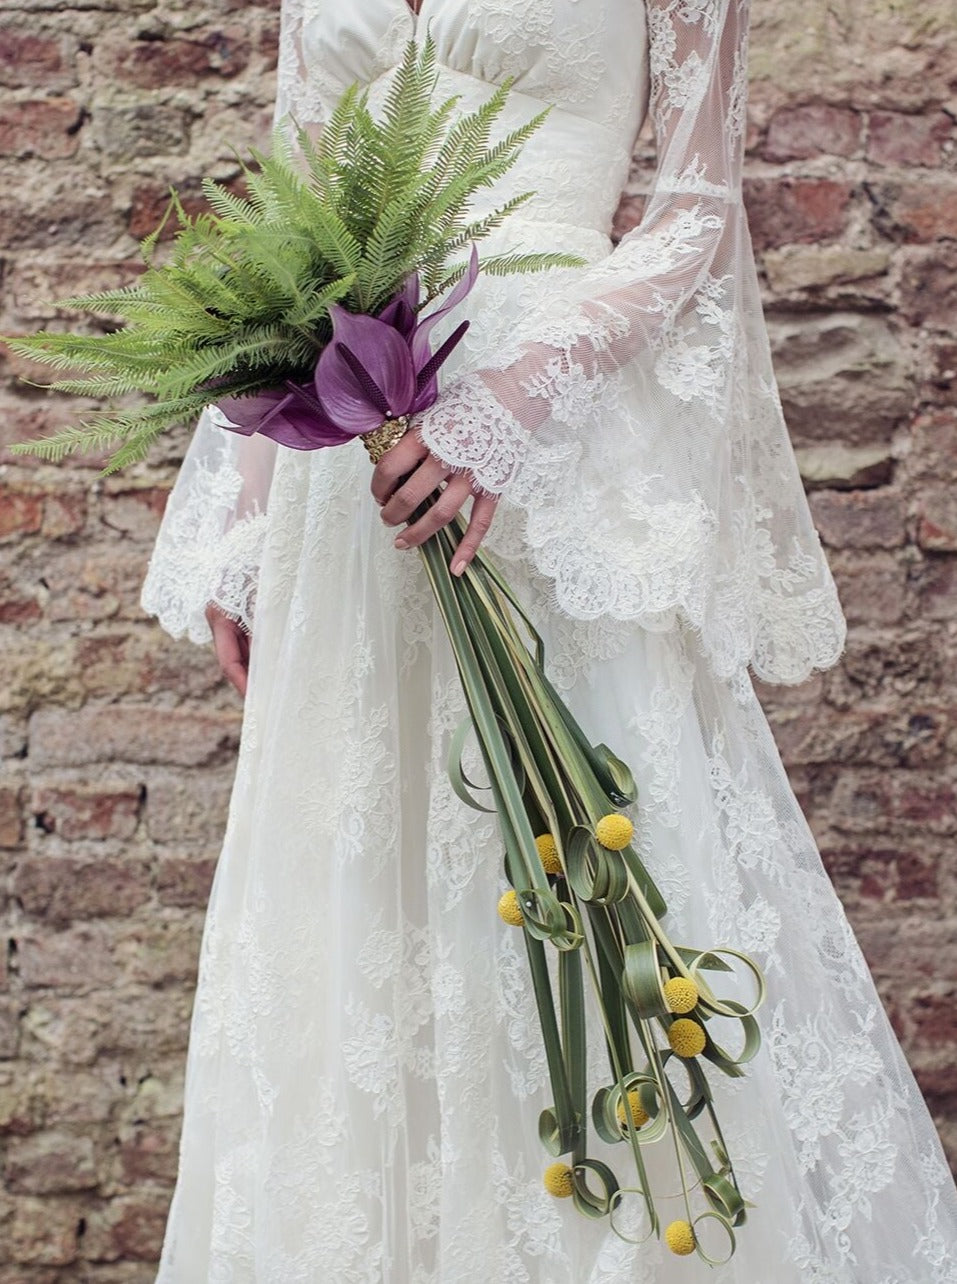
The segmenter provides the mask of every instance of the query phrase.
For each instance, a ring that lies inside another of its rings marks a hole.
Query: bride
[[[171,498],[144,589],[143,603],[173,635],[213,641],[224,670],[246,697],[242,742],[225,841],[210,899],[191,1034],[179,1174],[159,1274],[160,1284],[603,1284],[712,1279],[722,1284],[943,1284],[957,1280],[957,1197],[930,1119],[786,779],[747,673],[790,684],[837,660],[844,640],[840,608],[809,517],[776,396],[740,193],[748,0],[422,0],[283,0],[278,112],[315,126],[352,81],[382,96],[408,39],[433,35],[441,68],[438,91],[471,110],[509,76],[508,127],[555,105],[492,204],[525,189],[538,193],[495,237],[494,249],[563,250],[582,256],[586,269],[481,281],[470,301],[471,331],[448,369],[443,396],[373,471],[358,446],[303,454],[226,433],[204,415]],[[544,634],[549,671],[592,740],[606,743],[635,770],[640,849],[667,900],[674,939],[732,944],[754,955],[768,978],[762,1050],[745,1079],[713,1085],[749,1213],[732,1261],[712,1273],[653,1238],[638,1248],[546,1192],[536,1119],[547,1102],[547,1072],[520,937],[494,913],[504,882],[494,819],[465,809],[444,773],[448,743],[465,710],[455,670],[413,547],[471,500],[467,559],[484,537]],[[654,123],[660,162],[642,222],[612,253],[608,233],[645,113]],[[417,501],[445,481],[444,501],[410,527]]]

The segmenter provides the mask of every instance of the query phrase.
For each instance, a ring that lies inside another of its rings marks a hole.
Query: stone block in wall
[[[823,490],[811,496],[811,506],[815,524],[825,545],[834,548],[852,548],[861,549],[880,548],[891,549],[903,546],[907,537],[906,523],[907,509],[902,495],[882,487],[874,490],[842,492]]]
[[[777,294],[788,294],[795,291],[821,288],[866,280],[886,274],[891,263],[891,251],[886,247],[857,248],[843,245],[816,246],[789,245],[765,252],[762,260],[770,287]]]
[[[92,115],[92,128],[96,145],[106,158],[115,163],[127,162],[136,158],[183,154],[188,150],[190,141],[189,117],[184,110],[165,104],[139,102],[125,106],[101,104],[94,107]]]
[[[845,445],[870,445],[889,441],[895,429],[911,412],[914,394],[911,360],[897,333],[884,318],[850,312],[830,312],[823,315],[774,312],[768,322],[776,373],[788,424],[796,444],[806,445],[814,441],[838,441]]]
[[[118,761],[141,764],[160,763],[183,766],[197,766],[220,761],[234,754],[237,748],[241,717],[240,713],[194,712],[156,708],[148,705],[102,705],[76,710],[41,709],[31,720],[31,757],[38,766],[79,766],[101,762]]]
[[[99,1179],[93,1142],[89,1136],[48,1131],[8,1140],[3,1162],[3,1178],[6,1189],[14,1193],[41,1194],[61,1193],[96,1188]]]

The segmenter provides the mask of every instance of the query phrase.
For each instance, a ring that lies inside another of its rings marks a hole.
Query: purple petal
[[[215,405],[220,414],[215,420],[220,426],[247,436],[257,432],[293,449],[308,450],[341,444],[351,439],[324,417],[310,389],[292,388],[288,390],[272,390],[248,397],[224,397]]]
[[[479,271],[479,262],[477,248],[473,245],[467,271],[449,294],[442,306],[428,316],[419,321],[412,338],[412,354],[417,373],[429,360],[431,353],[429,342],[430,335],[436,324],[465,299],[474,287]]]
[[[317,394],[328,417],[341,431],[354,435],[372,430],[381,424],[385,414],[354,371],[354,363],[359,363],[373,385],[380,391],[389,411],[394,418],[408,413],[415,396],[415,374],[408,344],[395,329],[377,318],[350,313],[335,304],[330,309],[335,337],[325,348],[317,365],[315,385]],[[352,365],[343,355],[342,348],[348,349],[353,359]]]
[[[397,330],[404,338],[408,338],[414,332],[416,321],[416,310],[419,301],[420,284],[417,272],[407,279],[402,289],[379,314],[379,319]]]

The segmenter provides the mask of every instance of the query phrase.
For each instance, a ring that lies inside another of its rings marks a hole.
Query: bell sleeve
[[[525,546],[536,568],[552,581],[557,608],[573,618],[615,617],[655,630],[692,627],[719,677],[730,677],[748,663],[767,681],[796,682],[839,658],[845,629],[834,586],[816,535],[779,405],[741,193],[749,0],[647,0],[651,115],[659,155],[654,182],[640,223],[605,260],[579,272],[530,315],[493,368],[466,371],[420,419],[417,428],[430,452],[454,469],[470,471],[481,488],[522,509]]]
[[[141,604],[173,637],[187,637],[198,644],[209,641],[211,634],[205,618],[206,607],[212,603],[251,632],[254,618],[256,591],[269,520],[268,503],[277,451],[276,443],[255,433],[248,438],[220,427],[214,407],[200,417],[167,504],[142,590]],[[278,123],[293,113],[300,125],[322,125],[321,98],[310,78],[304,38],[307,21],[303,0],[286,0],[282,8],[276,117]]]

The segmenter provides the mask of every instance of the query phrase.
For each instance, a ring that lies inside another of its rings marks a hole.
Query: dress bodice
[[[299,92],[289,106],[301,121],[322,119],[348,85],[357,82],[371,86],[375,95],[386,87],[409,38],[424,39],[427,30],[435,41],[440,72],[439,94],[460,95],[463,110],[471,110],[488,96],[490,88],[510,78],[515,86],[501,125],[507,129],[522,123],[548,105],[554,110],[524,151],[518,166],[490,197],[497,203],[518,192],[534,189],[539,195],[526,207],[525,214],[607,232],[626,177],[635,139],[646,109],[648,92],[646,18],[643,0],[424,0],[417,15],[405,0],[303,0]]]

